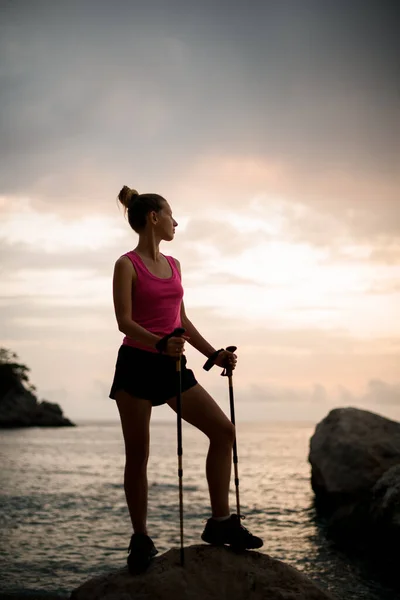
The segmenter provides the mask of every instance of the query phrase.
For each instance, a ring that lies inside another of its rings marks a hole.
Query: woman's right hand
[[[165,350],[163,353],[171,357],[176,358],[181,357],[184,352],[184,347],[185,341],[189,338],[185,337],[172,337],[168,339],[167,345]]]

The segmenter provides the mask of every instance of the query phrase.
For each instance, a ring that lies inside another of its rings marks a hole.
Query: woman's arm
[[[119,330],[127,336],[140,343],[150,347],[155,347],[155,345],[161,338],[145,329],[132,320],[132,293],[137,278],[137,274],[131,261],[126,257],[121,257],[115,262],[113,281],[113,294],[115,314]]]
[[[191,345],[208,358],[215,352],[215,348],[212,347],[201,335],[190,320],[188,318],[186,314],[184,304],[182,300],[181,311],[181,320],[182,326],[185,330],[185,336],[188,336],[188,341]]]

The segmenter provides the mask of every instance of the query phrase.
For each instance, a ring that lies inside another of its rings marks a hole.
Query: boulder
[[[248,551],[242,554],[236,554],[227,548],[204,545],[196,545],[185,548],[185,567],[180,566],[178,549],[173,549],[154,559],[147,572],[139,576],[131,576],[126,568],[91,579],[72,592],[71,600],[199,600],[300,600],[326,600],[334,598],[321,589],[294,568],[259,552]]]
[[[312,467],[312,486],[314,490],[317,512],[325,517],[326,533],[344,550],[363,558],[372,569],[397,589],[399,585],[397,574],[400,557],[400,424],[370,412],[353,408],[333,409],[317,427],[310,441],[309,461]]]
[[[388,469],[400,463],[400,424],[368,411],[352,408],[333,409],[318,425],[310,441],[309,459],[312,469],[311,483],[318,502],[329,509],[334,508],[354,499],[360,499],[370,492],[377,481]]]

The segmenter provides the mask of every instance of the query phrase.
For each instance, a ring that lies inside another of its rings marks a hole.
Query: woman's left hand
[[[217,357],[215,361],[216,365],[222,368],[229,368],[233,370],[235,369],[237,361],[237,356],[233,353],[226,350],[225,350],[221,352],[220,352]]]

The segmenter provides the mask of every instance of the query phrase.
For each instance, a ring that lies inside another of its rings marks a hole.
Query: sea
[[[13,593],[18,599],[38,595],[67,598],[72,590],[90,578],[125,566],[131,529],[123,488],[124,448],[119,422],[105,423],[85,422],[74,428],[33,428],[0,431],[0,598]],[[398,600],[399,595],[361,563],[341,552],[326,537],[323,523],[316,517],[310,483],[309,443],[316,425],[309,423],[269,422],[237,423],[241,508],[246,519],[242,524],[264,539],[264,546],[260,551],[295,567],[337,598],[345,600]],[[149,496],[148,530],[161,554],[180,545],[177,446],[176,423],[152,422],[151,427],[151,448],[148,468]],[[208,491],[205,474],[205,461],[208,445],[207,438],[195,428],[183,423],[183,474],[184,540],[185,546],[202,543],[200,536],[210,512]],[[235,490],[231,485],[231,509],[235,512]]]

